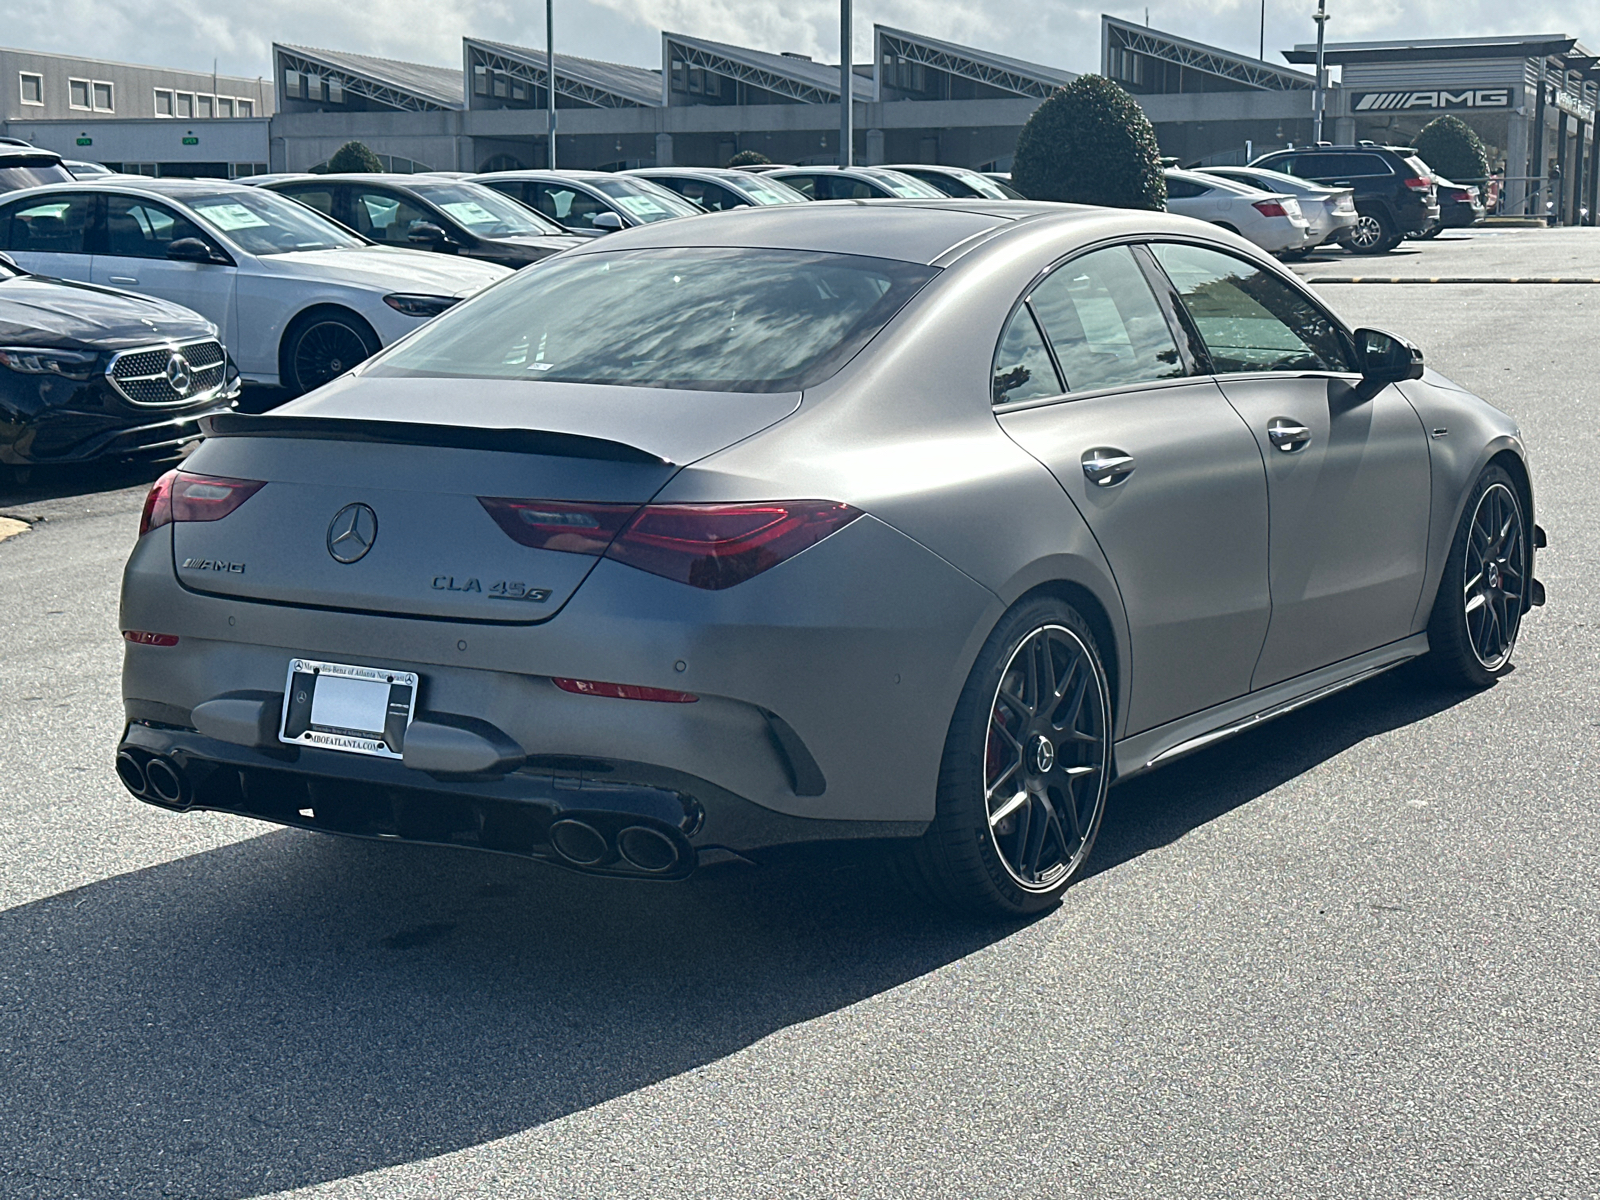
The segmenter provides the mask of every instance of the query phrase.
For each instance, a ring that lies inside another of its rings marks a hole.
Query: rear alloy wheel
[[[1466,507],[1452,545],[1429,625],[1430,661],[1436,674],[1447,683],[1472,687],[1486,687],[1508,671],[1527,600],[1531,565],[1527,520],[1513,480],[1505,470],[1492,465],[1480,476]]]
[[[283,351],[284,383],[297,396],[330,381],[377,352],[380,347],[375,336],[366,324],[353,314],[335,312],[314,313],[297,321],[285,338]]]
[[[1062,601],[1044,598],[1014,609],[987,640],[957,705],[942,764],[935,822],[912,851],[912,871],[922,889],[949,906],[1008,916],[1024,915],[1053,906],[1088,857],[1102,822],[1111,772],[1109,689],[1092,629],[1076,610]]]
[[[1357,221],[1352,228],[1346,244],[1352,253],[1363,255],[1385,253],[1393,249],[1400,239],[1396,236],[1387,219],[1380,213],[1358,213]]]

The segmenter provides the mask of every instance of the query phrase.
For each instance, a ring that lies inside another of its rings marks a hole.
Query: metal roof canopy
[[[1179,37],[1102,13],[1102,52],[1110,50],[1109,35],[1113,29],[1121,36],[1123,48],[1157,59],[1268,91],[1296,91],[1313,89],[1316,83],[1313,76],[1271,65],[1264,61]]]
[[[835,104],[840,100],[840,68],[807,59],[755,50],[670,32],[663,32],[663,91],[671,86],[666,76],[675,57],[691,68],[709,69],[719,74],[802,103]],[[858,101],[871,102],[877,99],[876,78],[854,69],[852,89]]]
[[[459,70],[274,42],[273,52],[278,81],[285,70],[337,79],[345,91],[395,109],[406,111],[436,111],[463,109],[463,76]]]
[[[880,76],[885,53],[1023,96],[1042,99],[1079,77],[1075,73],[1011,58],[882,25],[874,25],[875,77]]]
[[[1526,36],[1484,37],[1452,39],[1424,39],[1403,41],[1330,43],[1325,48],[1325,61],[1330,64],[1441,61],[1457,59],[1535,58],[1554,55],[1564,55],[1578,45],[1578,39],[1564,34],[1543,34]],[[1296,63],[1315,63],[1315,44],[1300,44],[1282,53],[1286,60]]]
[[[558,52],[555,56],[556,93],[599,108],[640,107],[661,107],[661,76],[656,70],[565,55]],[[463,39],[465,57],[470,60],[474,49],[492,60],[482,64],[540,87],[545,87],[547,70],[546,51],[469,37]]]

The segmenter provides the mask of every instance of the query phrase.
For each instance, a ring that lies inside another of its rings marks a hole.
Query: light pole
[[[1319,145],[1323,140],[1323,121],[1325,101],[1325,59],[1324,55],[1325,27],[1329,17],[1326,11],[1326,0],[1318,0],[1318,10],[1314,17],[1317,27],[1316,74],[1314,97],[1314,120],[1313,143]]]
[[[1258,60],[1264,61],[1264,31],[1266,8],[1266,0],[1261,0],[1260,19],[1260,37],[1258,53]]]
[[[853,112],[852,89],[853,78],[852,49],[852,0],[841,0],[840,17],[841,45],[841,85],[840,90],[841,110],[839,164],[840,168],[852,166],[853,161]]]
[[[557,165],[556,160],[556,79],[553,43],[553,0],[546,0],[547,80],[547,105],[548,169],[554,171]]]

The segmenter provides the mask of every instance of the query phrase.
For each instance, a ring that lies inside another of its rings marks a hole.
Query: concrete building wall
[[[157,90],[174,94],[172,119],[200,120],[198,100],[210,97],[212,120],[218,120],[216,98],[230,100],[237,114],[239,99],[248,103],[251,118],[269,117],[275,111],[272,80],[111,62],[42,52],[0,49],[0,121],[104,118],[155,118],[169,115],[157,110]],[[191,112],[186,118],[176,111],[178,92],[191,98]],[[73,81],[87,85],[86,104],[75,104]],[[95,84],[109,85],[109,106],[101,102],[105,94],[96,95]]]
[[[113,164],[126,171],[140,166],[163,166],[162,174],[184,175],[184,165],[206,168],[194,173],[224,177],[254,173],[268,163],[268,119],[235,119],[230,121],[184,122],[167,119],[110,118],[66,121],[7,121],[4,126],[7,134],[60,154],[66,158]]]

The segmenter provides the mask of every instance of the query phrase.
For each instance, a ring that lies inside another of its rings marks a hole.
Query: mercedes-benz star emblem
[[[340,563],[349,564],[358,561],[366,555],[375,541],[377,530],[377,520],[374,510],[365,504],[352,503],[339,510],[332,519],[327,532],[327,547],[331,556]]]
[[[1049,740],[1042,735],[1038,735],[1035,739],[1033,747],[1033,765],[1035,773],[1042,775],[1049,774],[1055,765],[1056,753],[1056,748]]]
[[[165,375],[172,389],[181,395],[187,392],[192,381],[190,365],[182,354],[175,351],[170,354],[165,371]]]

